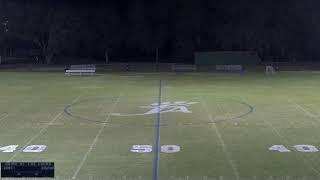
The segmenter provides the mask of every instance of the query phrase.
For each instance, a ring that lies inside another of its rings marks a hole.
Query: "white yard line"
[[[24,148],[25,148],[37,138],[44,132],[48,129],[49,126],[53,124],[56,120],[60,118],[60,116],[64,113],[62,112],[59,113],[47,124],[43,127],[42,128],[38,133],[31,137],[27,143],[26,142],[22,149],[13,154],[9,160],[7,160],[7,162],[11,162],[14,158],[22,152]],[[73,100],[72,103],[76,102],[81,96],[79,96]]]
[[[1,121],[8,117],[10,115],[8,113],[4,113],[6,114],[4,115],[0,118],[0,122]]]
[[[100,112],[100,110],[101,110],[103,105],[105,104],[103,103],[101,103],[98,107],[96,111],[96,113]]]
[[[213,122],[212,124],[212,128],[213,127],[222,147],[222,149],[229,164],[233,170],[234,175],[235,175],[237,180],[240,178],[238,170],[234,162],[231,158],[230,153],[228,151],[227,146],[224,141],[218,127],[217,127],[216,123],[214,123],[214,119],[212,115],[209,111],[208,108],[207,104],[201,96],[201,99],[202,103],[201,103],[205,110],[208,116],[209,121]]]
[[[295,105],[296,108],[304,112],[307,116],[317,120],[318,121],[320,121],[318,116],[309,111],[305,108],[299,104],[294,101],[290,99],[288,99],[288,102],[294,105]]]
[[[83,89],[102,89],[106,87],[100,86],[81,86],[83,87],[78,87],[76,88]]]
[[[314,119],[319,122],[319,120],[320,122],[319,117],[316,116],[316,115],[309,111],[301,105],[297,103],[291,99],[287,97],[289,103],[291,103],[295,105],[296,107],[297,108],[303,112],[308,116],[313,119]],[[312,126],[316,128],[317,126],[317,124],[315,122],[311,121]],[[292,126],[296,125],[291,121],[289,121]],[[313,139],[317,139],[317,137],[316,137],[313,135],[312,134]],[[308,160],[311,162],[315,162],[315,161],[313,158],[312,160]],[[320,171],[318,171],[319,172],[320,174]]]
[[[281,134],[269,121],[263,120],[265,123],[266,124],[271,128],[272,132],[278,136],[282,142],[283,142],[288,145],[290,145],[290,143],[285,136],[281,135]],[[296,157],[304,162],[305,165],[309,165],[312,170],[317,174],[320,175],[320,171],[315,168],[314,167],[312,164],[308,163],[308,160],[306,159],[301,155],[296,154]]]
[[[20,151],[18,151],[14,154],[11,157],[7,162],[11,162],[16,156],[20,154],[23,149],[27,147],[30,143],[40,136],[41,134],[47,130],[49,126],[53,124],[54,122],[55,121],[61,116],[63,112],[61,112],[55,116],[48,124],[41,129],[38,133],[31,137],[31,139],[22,147]]]
[[[99,138],[107,124],[112,114],[112,113],[117,105],[121,96],[120,94],[115,102],[114,102],[110,112],[109,112],[107,117],[106,118],[104,122],[97,133],[88,150],[84,155],[80,163],[77,168],[72,177],[72,179],[76,179],[77,176],[83,166],[89,155],[93,149],[97,142]]]
[[[264,123],[269,127],[274,135],[279,137],[281,142],[287,145],[290,145],[290,143],[288,139],[284,136],[273,126],[271,122],[268,121],[263,118],[262,118]],[[310,167],[312,171],[313,171],[318,175],[320,175],[320,171],[315,168],[314,167],[313,165],[309,163],[309,162],[305,157],[304,159],[303,155],[295,153],[296,158],[302,161],[305,165]],[[246,101],[243,99],[242,97],[243,101]]]
[[[0,118],[0,122],[1,121],[7,118],[8,116],[9,118],[9,114],[8,113],[4,113],[6,114],[4,115]],[[1,128],[3,125],[0,125]]]

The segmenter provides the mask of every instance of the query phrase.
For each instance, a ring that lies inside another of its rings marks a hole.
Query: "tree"
[[[144,5],[141,0],[133,0],[128,3],[129,8],[128,12],[128,29],[126,37],[127,41],[127,45],[134,48],[135,47],[143,51],[147,52],[152,50],[151,46],[151,32],[148,25],[147,24],[146,13]]]
[[[121,42],[123,41],[124,29],[122,21],[119,15],[114,8],[98,8],[100,9],[95,9],[95,12],[91,12],[93,13],[93,15],[91,19],[92,23],[91,32],[93,32],[96,36],[96,40],[97,48],[102,50],[100,51],[104,53],[105,62],[108,63],[110,59],[110,55],[113,51],[121,46]]]
[[[59,52],[59,45],[65,34],[65,30],[61,27],[62,23],[58,21],[63,21],[63,19],[59,19],[58,13],[57,9],[50,8],[42,11],[39,9],[34,9],[34,11],[29,12],[30,17],[28,18],[28,22],[26,25],[26,32],[22,38],[32,40],[40,49],[43,57],[44,57],[46,64],[51,64],[54,56],[56,54]],[[42,7],[37,7],[40,8]]]
[[[5,56],[6,46],[5,48],[6,44],[5,42],[6,40],[7,34],[9,30],[8,28],[9,24],[9,20],[7,16],[7,1],[5,0],[1,1],[0,2],[0,45],[2,52],[1,50],[0,56],[1,58],[1,55]]]
[[[32,42],[38,46],[41,52],[41,55],[44,59],[47,64],[52,64],[53,56],[59,52],[61,45],[66,33],[67,29],[63,27],[65,21],[65,17],[63,17],[63,11],[59,11],[56,7],[51,7],[51,4],[45,4],[33,3],[28,1],[24,1],[23,11],[20,9],[23,13],[18,16],[12,12],[17,12],[17,9],[9,9],[8,17],[11,21],[10,24],[8,33],[7,33],[10,39],[18,39]],[[21,4],[17,5],[11,8],[21,8]]]

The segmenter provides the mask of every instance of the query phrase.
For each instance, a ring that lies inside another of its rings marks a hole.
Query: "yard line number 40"
[[[46,145],[30,145],[26,147],[22,150],[22,152],[29,153],[39,153],[44,151],[47,147]],[[7,145],[9,146],[0,147],[0,152],[10,153],[16,151],[19,146],[20,145]]]
[[[313,145],[295,145],[293,146],[296,151],[304,153],[314,153],[319,151],[318,148]],[[291,150],[289,150],[286,146],[282,145],[274,145],[270,147],[269,150],[272,151],[278,152],[285,153],[291,152]]]

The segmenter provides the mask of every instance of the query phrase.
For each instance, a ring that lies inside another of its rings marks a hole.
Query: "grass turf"
[[[319,129],[320,125],[320,98],[318,94],[320,90],[320,74],[312,72],[283,72],[271,77],[260,74],[252,74],[234,75],[190,73],[181,74],[165,73],[125,73],[103,74],[92,77],[66,77],[61,73],[11,72],[0,72],[0,146],[19,145],[16,151],[10,153],[0,152],[0,161],[55,161],[57,179],[153,179],[154,169],[154,153],[130,153],[131,145],[155,145],[155,137],[157,114],[131,116],[130,114],[142,114],[151,109],[143,107],[158,102],[159,90],[159,79],[163,81],[161,102],[174,102],[178,101],[197,102],[187,107],[193,113],[170,112],[160,114],[160,145],[177,145],[181,147],[180,153],[159,153],[159,180],[176,179],[272,179],[282,178],[297,179],[317,178],[320,174],[320,152],[306,153],[296,151],[292,146],[303,144],[313,145],[320,149]],[[40,153],[27,153],[22,151],[27,145],[45,144],[48,148]],[[283,144],[292,152],[282,153],[268,150],[271,145]],[[126,114],[119,117],[114,113]]]

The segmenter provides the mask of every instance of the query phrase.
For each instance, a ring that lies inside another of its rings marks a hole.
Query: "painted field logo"
[[[192,113],[190,105],[196,104],[199,102],[192,102],[180,101],[176,101],[174,102],[164,102],[159,105],[158,103],[154,103],[150,105],[146,106],[140,106],[140,108],[145,109],[146,109],[146,113],[132,114],[114,113],[111,115],[116,116],[131,116],[150,115],[160,113],[178,112],[183,113]]]

